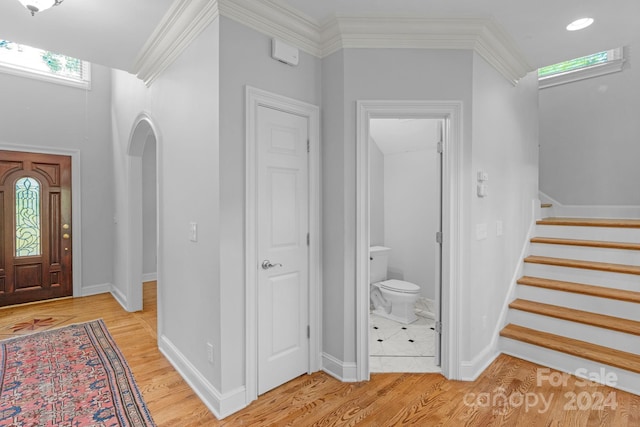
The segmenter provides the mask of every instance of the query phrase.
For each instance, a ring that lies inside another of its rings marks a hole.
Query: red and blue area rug
[[[102,320],[87,322],[0,341],[0,426],[66,426],[70,427],[91,426],[103,427],[122,426],[155,426],[127,364]]]

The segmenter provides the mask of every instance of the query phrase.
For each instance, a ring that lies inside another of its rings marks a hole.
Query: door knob
[[[273,264],[268,260],[264,260],[261,265],[262,267],[262,269],[266,270],[277,266],[282,267],[282,264],[279,263]]]

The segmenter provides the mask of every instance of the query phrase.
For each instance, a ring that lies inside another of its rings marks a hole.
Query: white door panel
[[[257,169],[258,185],[258,258],[260,262],[258,269],[258,392],[260,394],[309,371],[309,342],[307,337],[309,278],[307,235],[309,228],[308,160],[307,153],[308,123],[307,118],[265,107],[259,107],[257,115],[258,131]],[[262,267],[267,260],[270,265]]]

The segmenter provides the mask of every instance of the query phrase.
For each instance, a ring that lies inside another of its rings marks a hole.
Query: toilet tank
[[[388,257],[389,259],[390,248],[382,246],[372,246],[369,253],[370,255],[370,283],[376,283],[387,279]]]

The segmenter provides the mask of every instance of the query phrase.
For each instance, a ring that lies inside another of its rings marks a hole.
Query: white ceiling
[[[493,18],[510,36],[532,66],[537,67],[631,43],[640,39],[640,26],[636,21],[640,14],[639,0],[452,0],[271,0],[294,8],[319,24],[333,16],[401,16],[433,18]],[[32,17],[17,0],[1,0],[0,5],[0,38],[47,49],[111,67],[131,71],[138,54],[174,0],[67,0],[61,5]],[[595,24],[587,30],[571,33],[563,29],[571,20],[589,15],[595,19]]]
[[[131,71],[139,52],[173,2],[173,0],[66,0],[60,5],[32,16],[17,0],[0,0],[0,38],[76,57],[113,68]]]
[[[438,140],[439,124],[442,120],[434,119],[371,119],[369,131],[371,137],[384,155],[389,155],[406,152],[411,152],[431,149],[435,149]]]

